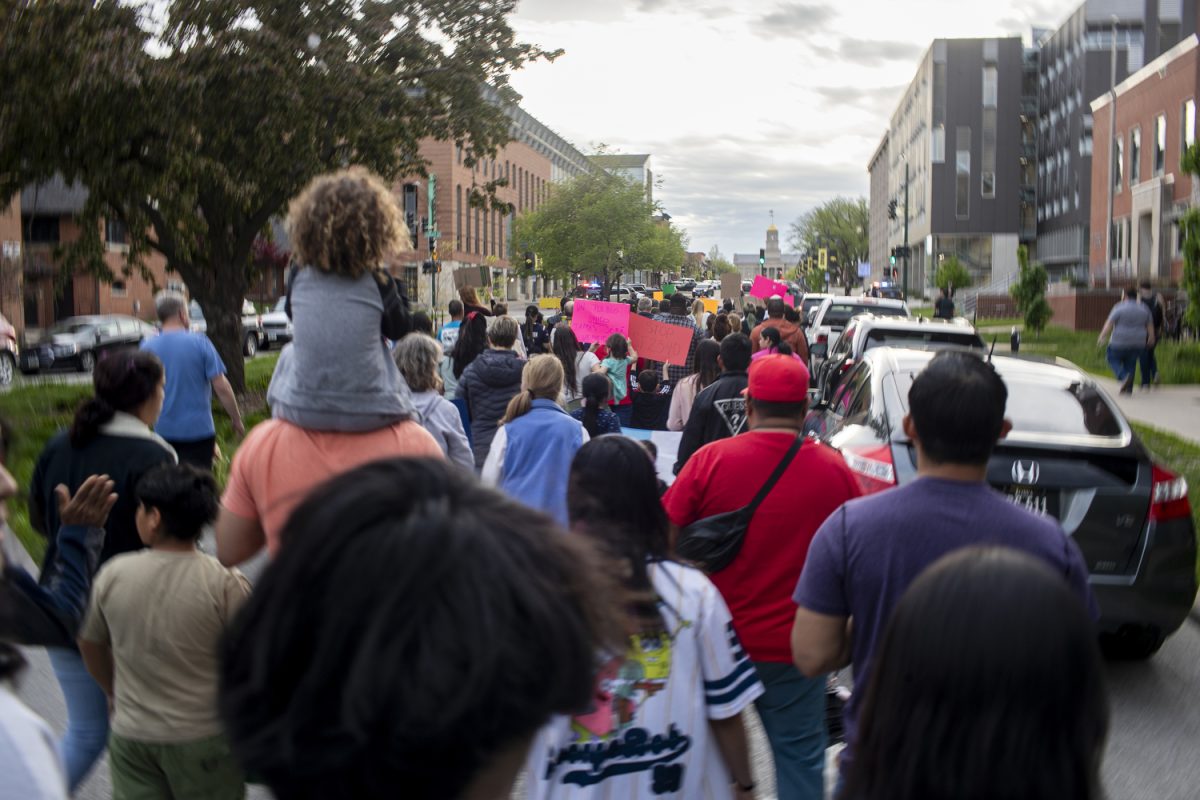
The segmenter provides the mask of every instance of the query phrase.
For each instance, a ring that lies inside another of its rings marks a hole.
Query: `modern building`
[[[1038,39],[1037,258],[1054,278],[1087,278],[1089,257],[1104,240],[1104,231],[1091,228],[1094,142],[1109,135],[1108,129],[1096,126],[1090,103],[1112,89],[1111,55],[1115,36],[1116,56],[1116,82],[1120,82],[1197,30],[1197,4],[1191,0],[1086,0],[1056,31]],[[1094,184],[1103,198],[1105,183]],[[1093,271],[1104,263],[1092,260]]]
[[[1090,257],[1092,285],[1124,285],[1147,278],[1165,284],[1179,281],[1183,269],[1179,220],[1196,201],[1200,183],[1179,167],[1184,150],[1197,142],[1196,103],[1200,88],[1200,39],[1194,33],[1123,81],[1116,88],[1114,148],[1109,146],[1109,136],[1099,135],[1095,138],[1090,209],[1091,240]],[[1090,103],[1096,132],[1108,132],[1113,113],[1112,98],[1107,92]],[[1112,175],[1112,219],[1108,219],[1108,181]],[[1105,242],[1104,230],[1109,229],[1111,242]],[[1111,252],[1111,261],[1106,261],[1106,252]]]
[[[597,154],[589,157],[592,163],[610,173],[624,177],[631,181],[645,186],[647,199],[653,202],[654,175],[651,166],[651,156],[647,154]]]
[[[889,204],[892,199],[888,191],[888,183],[890,166],[888,155],[889,138],[886,132],[867,166],[870,178],[869,215],[869,240],[868,257],[871,267],[871,281],[882,281],[885,277],[885,270],[890,268],[890,248],[888,243],[890,222],[889,215]]]
[[[907,289],[910,295],[929,291],[937,263],[954,255],[971,273],[976,287],[1003,280],[1017,272],[1017,249],[1021,239],[1022,174],[1022,110],[1028,107],[1025,54],[1020,37],[982,39],[937,39],[931,44],[891,118],[886,151],[887,174],[886,197],[875,196],[883,187],[883,180],[872,181],[871,208],[887,207],[888,201],[897,200],[896,220],[886,220],[886,251],[904,244],[906,220],[911,251]]]

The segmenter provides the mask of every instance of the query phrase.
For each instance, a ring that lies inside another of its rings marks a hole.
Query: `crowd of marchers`
[[[165,292],[156,303],[163,333],[136,352],[116,354],[95,366],[93,395],[42,452],[26,488],[0,467],[0,496],[28,491],[31,521],[49,544],[37,579],[6,558],[0,596],[0,798],[63,798],[78,789],[107,750],[114,798],[242,798],[251,779],[281,798],[508,798],[518,780],[528,798],[752,798],[756,791],[743,712],[755,706],[771,748],[778,798],[816,800],[825,796],[826,676],[853,667],[837,798],[1096,798],[1109,711],[1093,626],[1097,611],[1079,550],[1055,520],[1018,508],[984,481],[990,451],[1007,432],[1005,385],[985,358],[963,352],[940,352],[913,381],[904,428],[916,447],[920,479],[868,498],[839,454],[803,434],[809,382],[804,334],[781,299],[769,300],[762,315],[691,308],[680,294],[636,311],[694,331],[684,364],[647,362],[622,335],[581,344],[572,330],[570,297],[549,320],[532,308],[521,323],[465,288],[439,331],[380,266],[409,236],[393,195],[379,178],[354,168],[316,179],[291,205],[287,222],[295,256],[287,303],[296,338],[281,354],[267,394],[272,417],[244,434],[223,489],[214,480],[213,392],[242,433],[241,417],[212,344],[190,330],[185,298]],[[59,738],[13,692],[24,660],[16,645],[45,647],[68,708],[67,731]],[[677,553],[678,542],[706,524],[740,532],[733,557],[706,572]],[[656,471],[654,448],[620,433],[630,427],[683,431],[671,486]],[[254,585],[236,568],[265,551],[269,563]],[[3,457],[15,432],[2,424]],[[199,546],[211,530],[215,557]]]

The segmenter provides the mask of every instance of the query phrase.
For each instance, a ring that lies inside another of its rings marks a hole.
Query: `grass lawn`
[[[1199,536],[1200,534],[1200,445],[1183,439],[1153,427],[1137,423],[1131,423],[1143,442],[1159,462],[1168,469],[1186,478],[1189,488],[1193,518]],[[1198,560],[1197,575],[1200,581],[1200,560]]]
[[[34,464],[47,440],[59,431],[69,426],[77,406],[92,393],[92,385],[35,384],[21,385],[0,396],[0,415],[14,431],[16,440],[12,452],[8,454],[8,468],[17,480],[20,490],[8,503],[9,526],[39,564],[45,549],[45,540],[31,528],[28,516],[27,497]],[[247,394],[239,400],[247,429],[268,416],[265,400],[266,391],[278,354],[260,356],[245,363]],[[214,400],[214,415],[222,458],[215,466],[215,474],[222,485],[228,473],[228,460],[237,446],[227,417]]]
[[[1096,344],[1097,331],[1073,331],[1057,326],[1048,326],[1038,338],[1028,333],[1022,335],[1021,351],[1063,357],[1089,372],[1111,378],[1111,372],[1105,359],[1105,347]],[[1164,384],[1179,384],[1200,383],[1200,342],[1168,342],[1159,343],[1156,353],[1161,379]]]

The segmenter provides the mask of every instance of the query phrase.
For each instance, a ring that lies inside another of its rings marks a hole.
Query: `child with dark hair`
[[[225,639],[220,696],[221,713],[240,762],[262,780],[279,800],[430,798],[507,798],[536,731],[553,716],[586,707],[592,697],[595,654],[619,648],[625,631],[618,613],[624,598],[611,586],[592,548],[581,537],[565,535],[551,520],[441,462],[423,459],[380,461],[339,476],[309,496],[290,518],[284,534],[287,543]]]
[[[412,314],[411,321],[411,332],[424,334],[433,338],[434,332],[434,325],[432,320],[426,312],[422,311],[417,311]]]
[[[631,420],[632,404],[628,389],[629,383],[629,375],[633,366],[637,361],[638,355],[629,340],[623,334],[615,333],[608,337],[605,343],[606,352],[600,363],[607,374],[612,386],[612,403],[615,412],[623,425],[629,425]]]
[[[660,386],[658,374],[655,370],[647,369],[641,371],[637,377],[638,388],[632,393],[632,402],[631,427],[640,429],[665,431],[671,398],[665,386]]]
[[[610,410],[609,403],[611,396],[611,382],[604,372],[596,372],[586,376],[581,383],[581,394],[582,406],[571,413],[571,416],[582,423],[590,438],[609,433],[621,434],[621,423],[617,415]]]
[[[112,559],[95,578],[90,606],[80,633],[80,649],[88,670],[108,697],[114,709],[108,750],[115,797],[203,797],[218,800],[244,797],[244,778],[223,736],[216,704],[219,642],[234,615],[250,594],[250,583],[236,570],[228,570],[196,547],[203,528],[216,518],[219,490],[212,475],[187,465],[168,465],[149,470],[136,485],[138,535],[150,549]]]

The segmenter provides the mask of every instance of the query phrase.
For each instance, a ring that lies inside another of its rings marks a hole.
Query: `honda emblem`
[[[1017,484],[1032,485],[1038,483],[1040,476],[1040,466],[1038,462],[1034,461],[1025,462],[1020,460],[1015,460],[1012,465],[1011,474],[1013,481]]]

